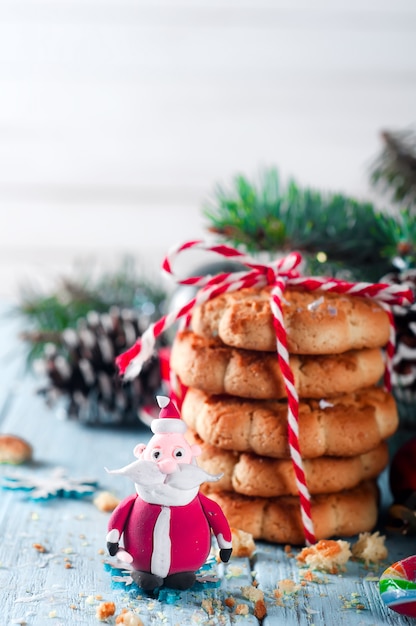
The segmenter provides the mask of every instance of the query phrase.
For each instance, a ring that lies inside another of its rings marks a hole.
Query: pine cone
[[[393,361],[392,383],[395,396],[398,401],[409,404],[414,404],[416,396],[416,269],[409,269],[402,272],[393,272],[388,274],[381,279],[382,282],[404,285],[412,290],[415,300],[412,304],[407,306],[393,305],[392,310],[394,318],[396,330],[396,349]],[[413,420],[416,420],[416,409],[411,409]]]
[[[115,364],[115,358],[134,343],[144,330],[141,316],[135,311],[114,307],[106,314],[101,314],[91,311],[86,318],[80,321],[76,330],[68,328],[61,335],[61,345],[49,345],[42,360],[42,364],[51,384],[43,390],[48,401],[52,403],[61,395],[68,399],[68,405],[66,411],[69,416],[78,418],[80,422],[91,424],[137,424],[140,411],[145,406],[154,404],[155,395],[161,391],[162,384],[159,357],[157,351],[145,365],[137,378],[129,382],[123,382],[118,375]],[[148,320],[144,320],[147,327]]]

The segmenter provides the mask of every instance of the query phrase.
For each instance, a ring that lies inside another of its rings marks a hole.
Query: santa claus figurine
[[[154,420],[151,425],[153,436],[147,445],[140,444],[135,447],[134,455],[139,459],[123,468],[108,473],[129,476],[135,483],[136,492],[122,501],[113,512],[109,521],[107,539],[109,553],[132,566],[132,578],[143,590],[152,591],[161,586],[184,590],[191,587],[196,579],[196,571],[205,563],[211,547],[211,529],[216,537],[220,551],[220,559],[226,563],[231,555],[231,531],[223,512],[216,503],[198,491],[202,482],[218,480],[222,475],[212,476],[198,466],[196,460],[201,451],[198,445],[190,445],[184,436],[187,429],[175,405],[166,396],[157,396],[160,409],[159,418]],[[118,545],[123,537],[123,546]]]

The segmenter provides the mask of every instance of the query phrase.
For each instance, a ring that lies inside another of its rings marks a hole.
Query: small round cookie
[[[308,291],[289,287],[284,293],[282,305],[284,325],[287,333],[288,349],[291,354],[335,354],[357,349],[383,347],[387,342],[389,337],[389,321],[387,313],[377,302],[368,298],[331,293],[323,291]],[[276,337],[270,305],[270,287],[264,288],[247,288],[234,292],[221,295],[196,308],[192,316],[192,328],[194,332],[207,338],[218,338],[229,346],[251,350],[276,351]]]
[[[7,434],[0,434],[0,464],[21,464],[31,460],[33,451],[30,444],[22,438],[15,435]]]
[[[325,456],[355,456],[369,451],[394,434],[398,426],[398,414],[393,395],[378,387],[370,387],[351,394],[337,396],[329,400],[301,400],[299,404],[299,442],[301,455],[304,459]],[[223,449],[255,453],[261,456],[277,458],[290,458],[290,454],[287,436],[287,416],[288,406],[286,401],[260,400],[253,400],[224,395],[218,396],[211,396],[204,392],[190,387],[185,396],[181,411],[182,416],[188,427],[195,431],[205,442]]]
[[[301,516],[299,498],[294,496],[286,496],[270,499],[244,496],[233,492],[213,492],[209,496],[220,505],[230,524],[252,534],[254,539],[260,539],[274,543],[301,545],[305,542]],[[359,533],[372,531],[377,522],[379,489],[374,481],[366,481],[353,489],[331,494],[313,496],[311,502],[311,512],[315,535],[317,540],[335,537],[349,537]]]
[[[198,464],[206,471],[212,474],[223,473],[222,478],[217,482],[207,484],[208,492],[219,491],[232,491],[248,496],[257,496],[267,498],[298,494],[295,474],[292,461],[288,459],[273,459],[245,453],[237,453],[220,449],[205,443],[196,436],[194,440],[202,447],[202,454],[198,458]],[[354,488],[363,481],[377,478],[387,465],[389,457],[387,444],[383,442],[373,450],[362,455],[351,457],[321,457],[303,461],[307,486],[310,494],[327,494]]]
[[[271,399],[286,398],[286,391],[276,353],[243,350],[227,347],[220,342],[205,339],[189,331],[184,331],[176,335],[171,351],[171,368],[185,386],[199,389],[211,394],[228,394],[244,398]],[[293,373],[298,394],[301,398],[315,398],[330,397],[351,392],[376,384],[383,375],[384,364],[380,348],[352,351],[336,355],[316,356],[290,355],[290,366]]]

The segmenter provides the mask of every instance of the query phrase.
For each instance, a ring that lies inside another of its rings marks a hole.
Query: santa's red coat
[[[182,506],[163,506],[144,502],[138,494],[131,494],[119,504],[110,517],[108,531],[115,529],[123,536],[124,549],[133,557],[132,565],[134,569],[159,574],[152,565],[161,557],[168,560],[166,575],[188,571],[196,571],[205,563],[211,547],[211,528],[215,536],[221,535],[226,543],[231,542],[231,532],[227,521],[218,504],[199,492],[190,503]],[[169,522],[166,531],[168,535],[167,546],[170,538],[170,556],[166,551],[160,537],[156,537],[155,528],[163,510],[163,518]],[[161,550],[165,550],[165,554],[154,553]]]

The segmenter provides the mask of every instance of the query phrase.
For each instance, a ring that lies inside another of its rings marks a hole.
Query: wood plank
[[[292,554],[288,556],[281,548],[259,543],[254,568],[260,587],[268,590],[266,596],[268,607],[268,614],[264,622],[264,626],[280,623],[290,626],[300,625],[308,626],[312,623],[321,624],[359,624],[363,625],[386,624],[393,625],[407,622],[406,618],[401,618],[382,604],[378,590],[378,577],[386,566],[374,567],[367,567],[357,562],[348,562],[347,571],[336,575],[314,572],[314,582],[305,581],[302,585],[302,568],[299,568],[293,555],[298,554],[298,549],[294,549]],[[390,562],[408,555],[409,542],[392,541],[390,537],[387,542]],[[289,580],[295,582],[297,586],[293,592],[289,592],[277,599],[272,595],[272,590],[278,588],[279,582]],[[362,605],[362,609],[357,609],[357,604]]]
[[[163,601],[133,595],[112,587],[110,573],[104,569],[106,528],[109,515],[101,512],[87,499],[55,499],[43,503],[30,501],[25,493],[0,490],[0,598],[3,620],[8,624],[26,622],[34,626],[44,626],[46,620],[53,618],[56,625],[81,624],[89,626],[98,623],[95,614],[98,604],[103,600],[116,602],[117,611],[129,607],[138,611],[145,624],[164,623],[172,626],[198,624],[258,624],[253,615],[253,605],[245,598],[241,588],[255,579],[264,592],[268,613],[263,623],[267,626],[278,623],[311,625],[315,623],[355,625],[386,624],[398,626],[409,622],[384,608],[378,593],[377,577],[387,564],[367,569],[361,564],[350,562],[345,574],[322,576],[322,584],[309,582],[294,593],[277,598],[275,592],[280,580],[300,581],[302,572],[283,546],[257,542],[257,550],[252,559],[232,559],[228,565],[219,568],[221,587],[213,590],[184,592],[164,597]],[[17,468],[0,467],[0,478],[17,472],[29,478],[44,476],[62,466],[72,478],[90,477],[98,480],[101,489],[110,490],[121,498],[132,492],[132,485],[128,479],[106,474],[104,467],[119,467],[131,461],[133,448],[139,441],[148,441],[150,430],[140,424],[136,429],[82,427],[76,421],[60,420],[35,393],[37,381],[32,375],[20,376],[15,369],[16,392],[3,417],[2,428],[25,437],[35,446],[34,464]],[[412,546],[411,538],[388,536],[389,562],[408,556]],[[249,607],[249,617],[237,616],[223,605],[228,596]],[[210,619],[201,603],[205,599],[212,600],[215,611]],[[383,506],[389,504],[385,472],[381,481],[384,491]],[[356,602],[365,605],[365,610],[357,612]],[[0,389],[7,383],[0,376]],[[13,347],[14,337],[11,333],[9,346]],[[5,331],[0,326],[0,340]],[[43,545],[47,552],[38,551]]]
[[[15,398],[26,372],[25,357],[25,349],[22,343],[19,343],[18,336],[22,328],[22,321],[16,313],[14,306],[10,301],[3,301],[0,295],[0,370],[1,374],[0,395],[0,432],[5,432],[3,425],[3,420],[5,420],[14,402]]]
[[[203,598],[212,599],[218,611],[217,601],[222,605],[222,624],[231,624],[230,615],[224,604],[225,598],[231,593],[242,600],[239,585],[252,583],[248,560],[237,560],[219,572],[226,579],[229,570],[231,583],[223,588],[202,593],[190,591],[177,594],[173,605],[144,598],[136,600],[124,593],[112,589],[110,576],[103,567],[106,527],[108,515],[101,513],[87,500],[59,500],[42,503],[31,502],[24,494],[2,491],[0,495],[0,524],[2,536],[0,578],[3,617],[12,620],[29,619],[34,626],[43,624],[46,618],[55,616],[59,623],[95,623],[95,610],[99,603],[94,596],[101,595],[103,599],[115,601],[119,611],[128,606],[139,608],[145,624],[154,623],[153,612],[168,624],[176,623],[179,614],[181,623],[206,623],[207,615],[201,604]],[[143,427],[133,431],[86,428],[70,421],[58,421],[51,411],[46,408],[40,398],[33,397],[29,384],[27,389],[22,391],[4,423],[7,430],[23,435],[34,444],[35,460],[33,467],[19,468],[18,473],[28,475],[46,475],[57,466],[63,466],[73,478],[86,475],[98,478],[102,489],[110,489],[122,498],[131,492],[132,486],[129,482],[106,474],[103,466],[118,467],[130,461],[134,444],[149,438],[149,431]],[[258,624],[252,616],[235,618],[231,623]],[[0,467],[0,476],[15,474],[10,468]],[[39,553],[32,544],[40,544],[48,550],[45,554]]]

